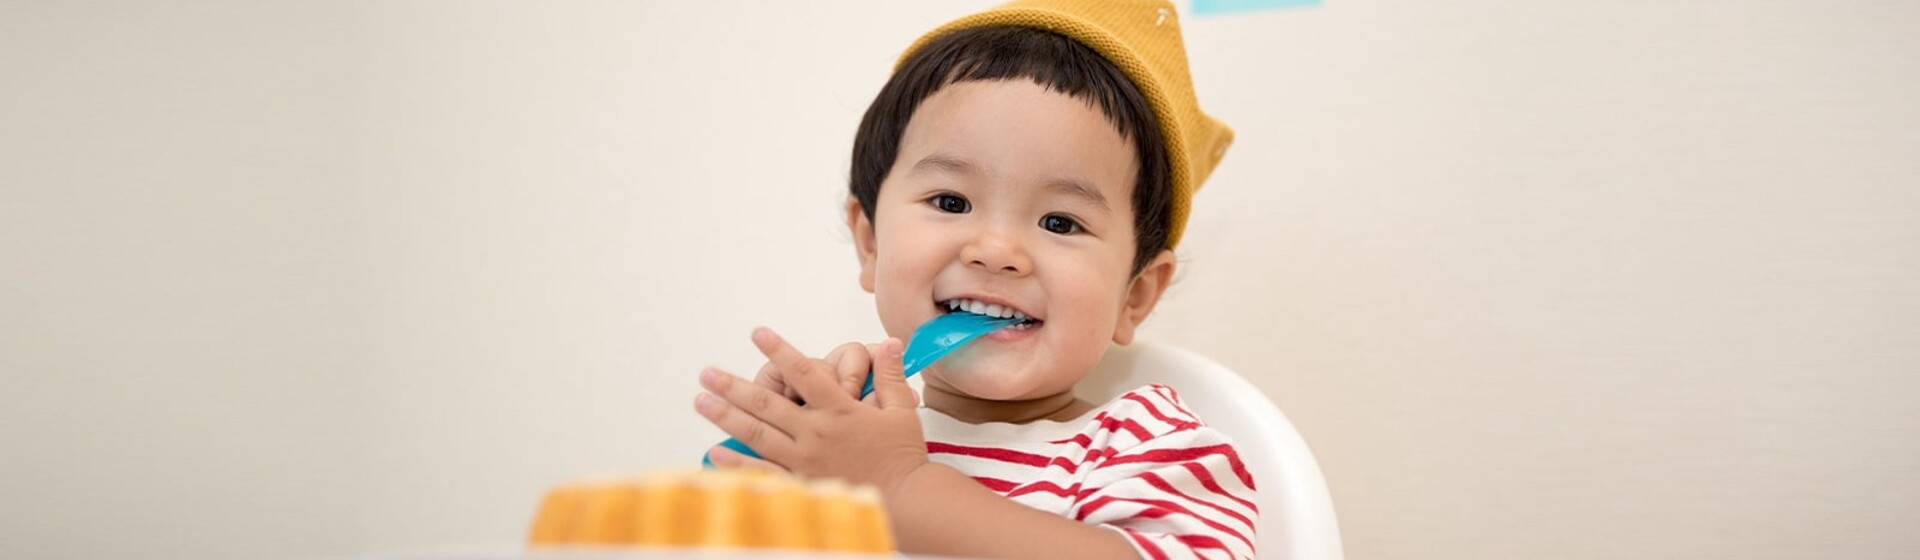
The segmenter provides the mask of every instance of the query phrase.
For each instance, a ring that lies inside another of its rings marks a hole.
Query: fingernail
[[[711,387],[719,381],[719,372],[709,366],[700,372],[699,379],[703,386]]]
[[[899,358],[903,353],[903,343],[897,338],[889,338],[886,343],[885,351],[888,358]]]
[[[771,331],[765,327],[756,327],[752,333],[752,340],[757,343],[766,343],[771,337]]]
[[[717,399],[711,395],[703,392],[696,395],[695,404],[696,410],[702,413],[711,413],[717,405]]]

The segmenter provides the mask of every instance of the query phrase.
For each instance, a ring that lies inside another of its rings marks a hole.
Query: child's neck
[[[928,387],[923,396],[926,406],[962,422],[976,424],[993,422],[1023,424],[1041,420],[1060,422],[1074,419],[1095,408],[1092,403],[1078,398],[1070,391],[1030,400],[1010,401],[988,400]]]

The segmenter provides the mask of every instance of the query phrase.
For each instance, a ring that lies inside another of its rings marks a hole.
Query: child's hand
[[[847,394],[857,397],[872,369],[873,355],[878,352],[879,344],[864,344],[857,342],[849,342],[834,348],[822,360],[832,366],[836,379]],[[789,400],[804,405],[805,401],[800,396],[796,388],[789,383],[773,361],[769,361],[760,368],[754,379],[754,383],[782,395]]]
[[[754,343],[771,361],[781,378],[809,404],[803,407],[768,388],[711,368],[702,372],[701,383],[710,392],[697,395],[695,409],[721,429],[754,449],[768,460],[804,476],[839,478],[888,490],[927,462],[925,444],[917,414],[918,398],[902,375],[901,353],[905,344],[894,338],[881,344],[874,365],[876,407],[859,403],[836,379],[836,367],[825,361],[808,358],[766,328],[754,331]]]
[[[832,364],[838,380],[848,395],[857,396],[872,368],[872,355],[878,352],[880,344],[864,344],[856,342],[849,342],[836,347],[823,358],[824,363]],[[715,467],[727,469],[741,468],[777,471],[787,471],[784,467],[765,460],[748,456],[723,446],[716,445],[708,450],[706,457]],[[798,404],[805,404],[795,387],[788,384],[776,364],[770,360],[761,367],[754,380],[755,384],[764,387]],[[873,403],[875,396],[869,394],[862,402]]]

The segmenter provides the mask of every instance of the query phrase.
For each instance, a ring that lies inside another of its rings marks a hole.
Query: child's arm
[[[695,407],[701,414],[772,461],[805,476],[839,478],[880,488],[904,552],[995,558],[1138,558],[1121,534],[1037,510],[1002,497],[955,470],[929,462],[917,412],[918,399],[902,375],[900,340],[885,341],[874,364],[877,407],[859,403],[841,390],[828,363],[807,358],[767,329],[756,329],[753,339],[762,352],[786,374],[786,379],[810,404],[804,408],[764,388],[710,368],[701,374],[701,382],[712,394],[699,394]]]
[[[1083,558],[1135,559],[1139,557],[1121,533],[1025,506],[991,491],[960,472],[943,465],[928,462],[883,496],[902,550],[908,552],[984,558],[1033,558],[1038,559]]]

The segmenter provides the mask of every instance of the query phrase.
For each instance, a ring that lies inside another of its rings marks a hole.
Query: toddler
[[[867,112],[855,139],[846,217],[858,258],[860,286],[872,294],[889,339],[877,345],[849,344],[816,361],[766,329],[756,329],[751,339],[769,359],[755,383],[709,368],[694,406],[705,417],[764,456],[765,463],[716,446],[709,454],[717,465],[785,468],[804,476],[843,478],[879,488],[903,552],[992,558],[1251,558],[1254,554],[1254,482],[1228,439],[1185,409],[1173,388],[1151,384],[1098,404],[1076,397],[1072,388],[1098,364],[1110,344],[1129,344],[1175,273],[1174,254],[1193,194],[1223,154],[1232,133],[1197,109],[1174,8],[1164,0],[1149,1],[1021,0],[945,24],[911,46]],[[1019,318],[924,371],[924,395],[916,395],[901,375],[902,342],[920,324],[949,311]],[[871,403],[854,400],[870,366],[876,389]]]

